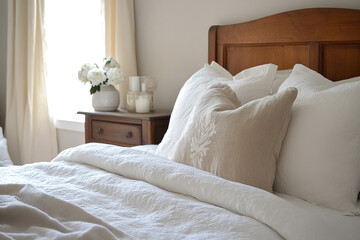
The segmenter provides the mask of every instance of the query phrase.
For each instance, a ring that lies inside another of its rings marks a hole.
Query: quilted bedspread
[[[0,168],[0,239],[152,239],[326,239],[350,239],[354,237],[343,229],[322,218],[317,217],[268,192],[242,184],[225,180],[203,171],[187,166],[175,163],[151,153],[131,148],[125,148],[109,145],[92,143],[66,150],[59,154],[52,162]]]

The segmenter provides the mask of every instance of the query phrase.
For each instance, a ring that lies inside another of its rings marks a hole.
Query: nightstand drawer
[[[123,111],[103,112],[91,111],[93,112],[77,112],[85,115],[85,143],[98,142],[122,146],[131,146],[145,144],[159,144],[161,141],[167,129],[170,117],[170,111],[157,111],[150,113],[144,114],[121,112]]]
[[[96,141],[105,142],[110,142],[119,144],[132,145],[137,145],[141,144],[141,125],[129,124],[117,123],[102,121],[95,121],[95,120],[91,122],[92,128],[92,139]]]

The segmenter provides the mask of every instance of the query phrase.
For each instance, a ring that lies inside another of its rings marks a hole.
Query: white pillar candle
[[[130,76],[129,79],[129,91],[132,92],[140,92],[140,77],[138,76]]]
[[[148,77],[146,76],[142,76],[140,77],[141,87],[141,92],[147,92],[148,90],[148,86],[147,88],[148,82]]]
[[[141,92],[146,92],[147,91],[146,82],[142,81],[141,84]]]
[[[149,95],[147,94],[138,94],[136,97],[135,101],[136,109],[135,107],[137,113],[146,113],[150,112],[150,102]]]

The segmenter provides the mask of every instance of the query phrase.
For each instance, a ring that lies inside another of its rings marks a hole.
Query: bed
[[[282,13],[245,23],[211,27],[209,31],[209,62],[189,79],[182,88],[176,101],[167,131],[160,145],[148,145],[129,148],[97,143],[91,143],[65,150],[49,163],[37,163],[20,166],[0,167],[0,239],[258,239],[360,239],[360,206],[357,196],[360,190],[360,113],[356,103],[360,100],[360,40],[360,11],[347,9],[304,9]]]

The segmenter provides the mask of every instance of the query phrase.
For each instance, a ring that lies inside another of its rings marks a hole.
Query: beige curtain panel
[[[56,132],[54,124],[49,115],[46,92],[45,77],[44,54],[44,34],[43,30],[44,4],[43,0],[12,0],[8,2],[8,40],[7,63],[7,95],[6,118],[6,134],[10,156],[15,164],[23,164],[41,161],[50,161],[57,153]]]
[[[135,45],[135,31],[134,8],[134,0],[101,0],[103,1],[105,21],[105,53],[106,57],[110,56],[116,59],[119,63],[127,79],[117,87],[120,93],[120,107],[126,109],[126,97],[128,89],[128,76],[137,75],[137,67]]]

